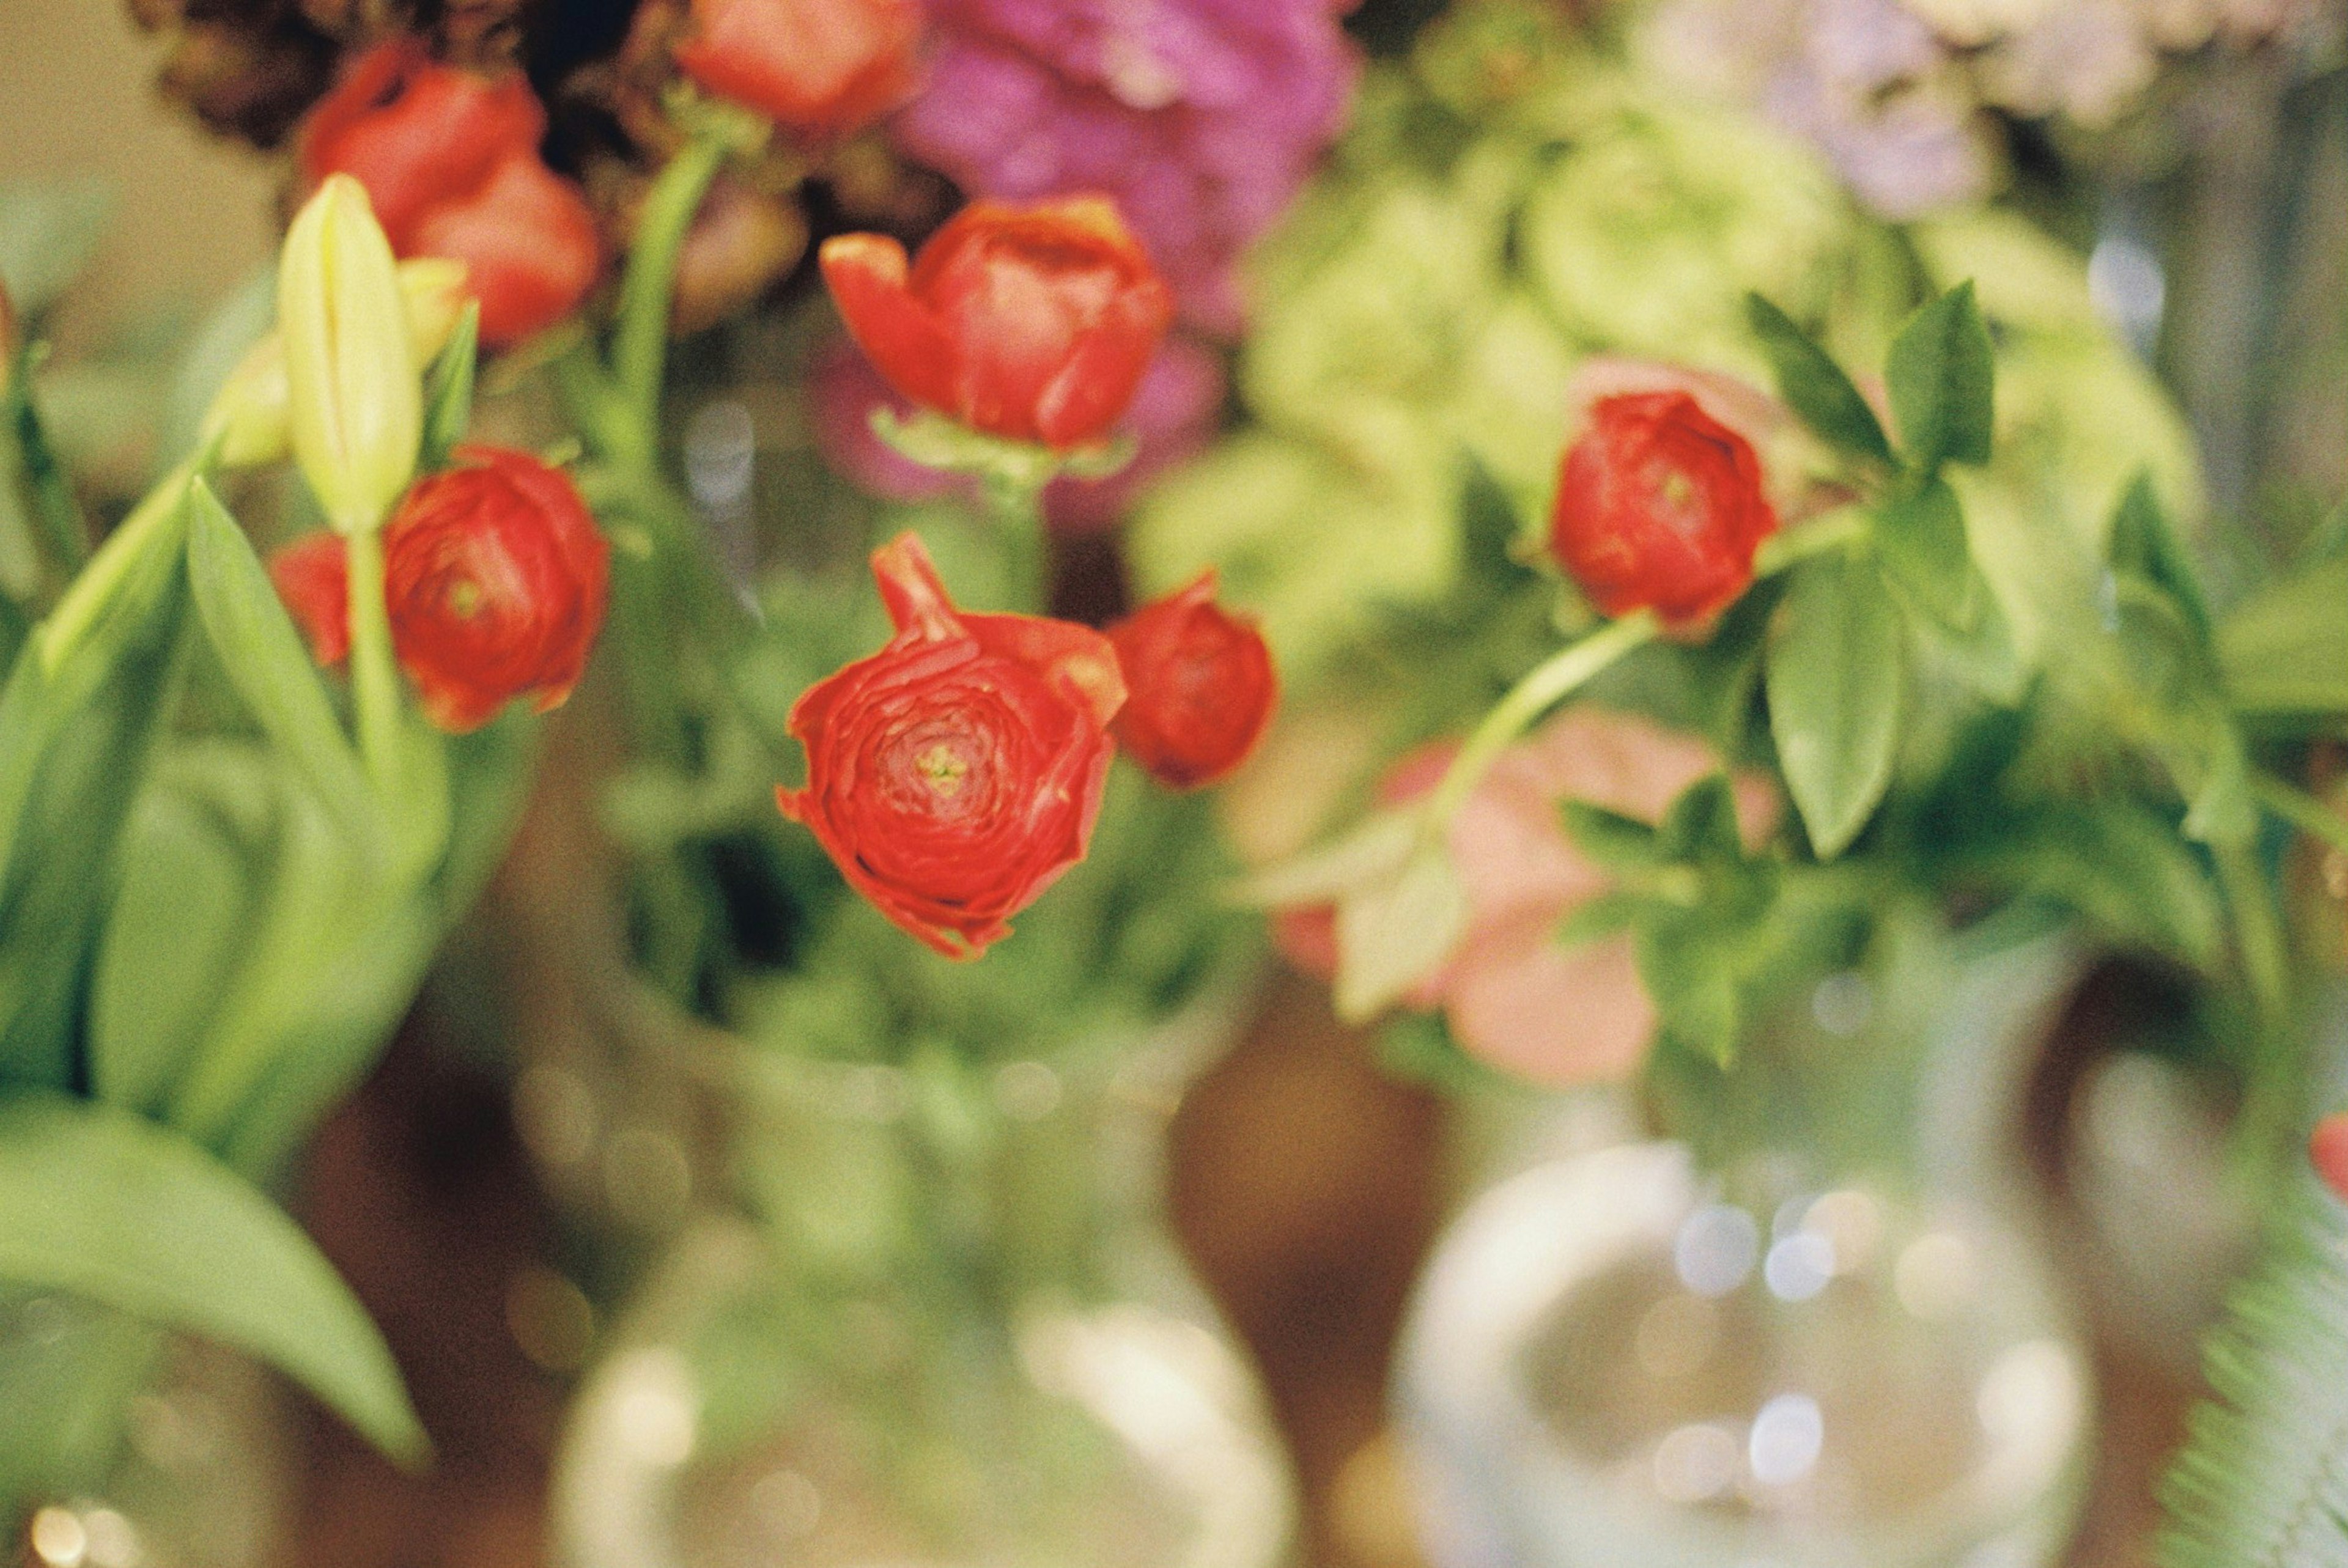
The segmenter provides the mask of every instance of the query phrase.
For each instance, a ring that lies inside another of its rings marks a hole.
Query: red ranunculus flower
[[[693,32],[674,51],[679,66],[701,86],[802,132],[838,136],[862,127],[907,98],[915,84],[914,57],[923,19],[917,0],[692,0]]]
[[[434,62],[417,39],[399,37],[366,51],[312,113],[300,136],[300,163],[313,187],[335,172],[351,174],[366,187],[378,220],[399,257],[444,256],[467,263],[469,291],[480,302],[482,340],[494,346],[513,343],[558,322],[578,306],[601,272],[602,251],[592,210],[580,189],[547,168],[538,150],[546,125],[543,109],[519,72],[494,81]]]
[[[395,651],[433,722],[456,733],[479,728],[512,697],[529,695],[541,712],[561,703],[578,680],[604,615],[608,591],[608,545],[567,477],[521,452],[470,446],[458,450],[458,467],[425,477],[410,489],[385,530],[386,598]],[[349,655],[346,547],[340,536],[320,532],[280,552],[271,563],[272,577],[322,664],[335,664]]]
[[[1167,327],[1171,312],[1170,293],[1110,202],[1092,196],[1026,204],[973,201],[932,237],[911,266],[896,240],[869,233],[828,240],[819,253],[824,275],[850,333],[886,380],[907,398],[987,434],[1066,449],[1103,436],[1125,413]]]
[[[947,957],[974,957],[1009,932],[1007,922],[1086,854],[1114,749],[1107,729],[1127,696],[1115,652],[1104,636],[1074,623],[1028,616],[965,614],[953,607],[920,539],[909,531],[873,555],[873,570],[897,634],[885,648],[811,687],[795,704],[788,723],[808,753],[807,787],[777,792],[783,815],[808,825],[854,887],[902,928]]]
[[[1777,527],[1777,516],[1765,494],[1760,463],[1747,439],[1710,415],[1686,391],[1653,391],[1603,397],[1591,405],[1589,427],[1565,454],[1550,532],[1550,551],[1601,612],[1612,617],[1648,608],[1676,630],[1700,628],[1740,596],[1752,580],[1755,550]]]
[[[1188,588],[1147,605],[1108,630],[1129,691],[1129,700],[1116,720],[1115,736],[1156,779],[1174,789],[1187,789],[1214,783],[1239,767],[1262,735],[1277,701],[1277,681],[1269,648],[1252,622],[1224,611],[1215,601],[1216,575],[1211,569]]]

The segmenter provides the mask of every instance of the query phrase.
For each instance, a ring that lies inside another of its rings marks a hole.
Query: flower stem
[[[2252,774],[2251,792],[2258,804],[2299,831],[2315,838],[2338,854],[2348,855],[2348,819],[2343,818],[2308,793],[2282,780],[2262,773]]]
[[[613,355],[613,372],[622,395],[634,417],[636,437],[644,444],[647,461],[655,440],[675,279],[685,235],[730,148],[726,138],[705,130],[674,158],[655,179],[644,203],[623,284]]]
[[[1661,623],[1651,611],[1643,610],[1610,622],[1548,659],[1523,678],[1487,714],[1453,761],[1429,801],[1430,822],[1437,828],[1450,820],[1502,752],[1546,712],[1630,653],[1653,641]]]
[[[367,529],[348,536],[348,606],[353,697],[360,753],[367,774],[379,796],[388,802],[396,796],[400,773],[401,699],[386,604],[384,547],[379,530]]]
[[[1013,602],[1035,614],[1050,614],[1053,586],[1049,538],[1041,513],[1041,486],[1018,482],[998,475],[988,475],[983,482],[987,508],[997,531],[1005,563],[1005,572]]]
[[[1848,506],[1830,510],[1763,541],[1754,555],[1755,580],[1773,576],[1805,559],[1832,550],[1861,536],[1869,527],[1869,514],[1864,507]]]

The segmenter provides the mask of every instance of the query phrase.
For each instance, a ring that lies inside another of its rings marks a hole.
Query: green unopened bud
[[[357,180],[331,176],[296,217],[285,241],[280,266],[278,313],[287,384],[290,436],[294,455],[334,528],[348,536],[377,528],[414,476],[422,429],[422,399],[416,349],[391,249]]]
[[[290,451],[290,391],[282,334],[273,331],[254,343],[216,395],[202,428],[202,441],[221,440],[217,461],[228,468],[252,466],[281,461]],[[438,356],[452,336],[467,301],[465,263],[441,258],[422,258],[398,262],[397,276],[409,325],[409,342],[419,375]]]

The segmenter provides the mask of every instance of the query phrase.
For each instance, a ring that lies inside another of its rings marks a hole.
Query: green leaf
[[[1639,973],[1664,1028],[1676,1039],[1718,1065],[1726,1066],[1735,1056],[1742,1020],[1734,965],[1697,922],[1682,919],[1648,921],[1638,929],[1634,942]]]
[[[60,580],[79,569],[88,557],[88,530],[78,498],[50,440],[33,395],[34,348],[27,344],[11,368],[6,395],[0,401],[0,416],[5,417],[13,471],[9,477],[21,487],[30,522],[36,528],[41,549]]]
[[[1737,821],[1734,791],[1725,774],[1714,772],[1687,787],[1667,810],[1659,835],[1673,859],[1712,866],[1734,866],[1743,861],[1743,842]]]
[[[1972,559],[1962,507],[1954,490],[1937,475],[1917,490],[1888,499],[1878,508],[1874,539],[1887,579],[1925,619],[1960,632],[1970,630],[1981,617],[1981,600],[1987,590]]]
[[[2168,1525],[2156,1549],[2161,1568],[2247,1568],[2287,1563],[2295,1568],[2348,1568],[2348,1486],[2339,1461],[2348,1422],[2348,1214],[2307,1175],[2298,1175],[2257,1272],[2231,1298],[2225,1320],[2209,1345],[2204,1362],[2215,1399],[2193,1410],[2186,1447],[2159,1489]]]
[[[147,1320],[211,1337],[275,1366],[303,1384],[386,1452],[407,1464],[421,1462],[427,1446],[394,1362],[361,1306],[305,1235],[262,1194],[178,1135],[151,1122],[108,1108],[30,1095],[0,1106],[0,1278],[77,1294]]]
[[[1591,803],[1569,799],[1560,807],[1564,829],[1577,848],[1600,867],[1618,872],[1654,869],[1669,864],[1674,857],[1653,825]]]
[[[1921,308],[1902,328],[1890,351],[1886,368],[1891,402],[1910,466],[1928,475],[1948,461],[1981,465],[1991,457],[1993,424],[1993,350],[1970,281]]]
[[[1560,947],[1571,948],[1612,938],[1634,927],[1647,902],[1636,895],[1617,891],[1599,895],[1575,907],[1560,920],[1553,938]]]
[[[1893,454],[1876,415],[1844,370],[1786,313],[1760,293],[1749,293],[1746,302],[1748,321],[1774,370],[1781,396],[1808,427],[1837,448],[1863,458],[1889,464]]]
[[[359,763],[347,741],[304,641],[243,532],[202,479],[192,484],[188,548],[190,577],[196,608],[223,671],[253,717],[293,762],[336,818],[354,827],[372,821],[372,803]]]
[[[20,314],[32,318],[49,309],[87,263],[103,235],[113,207],[112,192],[105,181],[87,176],[12,180],[0,187],[0,278]]]
[[[2271,586],[2237,606],[2219,625],[2214,643],[2229,701],[2238,712],[2250,716],[2348,712],[2348,558],[2332,558]]]
[[[1848,846],[1864,826],[1888,786],[1900,738],[1906,683],[1906,647],[1902,623],[1878,571],[1848,551],[1805,562],[1796,572],[1771,632],[1765,656],[1765,682],[1781,767],[1818,858],[1831,859]]]
[[[428,474],[448,466],[453,449],[463,441],[470,425],[478,355],[479,303],[469,300],[451,337],[431,368],[425,387],[425,418],[419,467]]]
[[[1467,897],[1447,845],[1439,838],[1423,835],[1401,867],[1392,876],[1344,895],[1338,902],[1336,923],[1340,963],[1333,995],[1339,1017],[1348,1021],[1365,1021],[1399,999],[1441,968],[1467,927]]]
[[[2110,559],[2114,570],[2133,575],[2166,591],[2200,634],[2208,635],[2212,620],[2197,570],[2159,502],[2147,471],[2137,471],[2115,510],[2110,531]]]
[[[75,1019],[113,874],[118,838],[141,783],[172,692],[185,603],[184,497],[132,516],[107,543],[51,617],[36,629],[0,692],[0,1081],[62,1088],[73,1076]]]

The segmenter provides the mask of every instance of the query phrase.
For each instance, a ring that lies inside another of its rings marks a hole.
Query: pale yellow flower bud
[[[289,427],[294,454],[334,528],[347,535],[376,529],[413,477],[421,437],[422,399],[414,340],[393,254],[359,182],[339,174],[327,179],[296,217],[284,242],[279,272],[278,315],[288,390]]]
[[[283,460],[290,451],[289,407],[290,395],[282,335],[273,331],[253,344],[215,396],[202,428],[202,442],[221,438],[218,462],[228,468],[253,466]],[[465,292],[467,271],[464,262],[440,258],[419,258],[397,263],[397,278],[406,307],[416,370],[420,374],[437,359],[453,334],[469,296]]]

